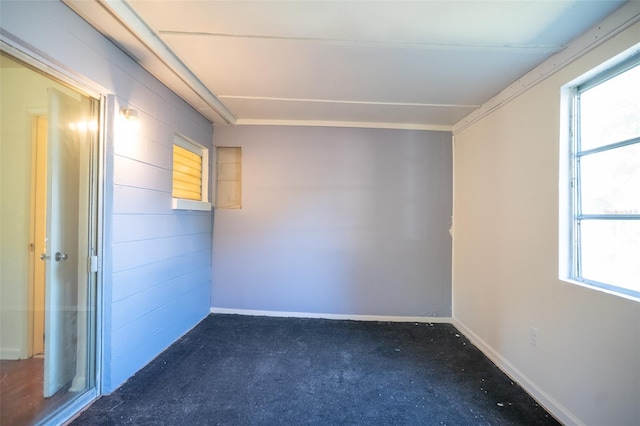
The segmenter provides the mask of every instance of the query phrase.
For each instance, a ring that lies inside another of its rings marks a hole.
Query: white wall
[[[211,250],[212,212],[180,212],[171,210],[171,187],[172,145],[174,133],[178,132],[207,147],[212,147],[212,126],[207,120],[152,76],[63,4],[59,2],[17,2],[3,1],[0,17],[3,37],[19,47],[50,61],[80,81],[85,81],[101,94],[110,95],[109,119],[113,124],[107,134],[105,151],[104,238],[102,293],[104,297],[103,303],[102,390],[106,392],[113,390],[206,316],[209,310],[211,279]],[[137,129],[129,128],[118,115],[119,106],[137,109],[140,116]]]
[[[454,159],[455,163],[453,281],[454,318],[459,326],[499,363],[517,377],[564,422],[592,425],[640,425],[640,303],[560,281],[558,277],[560,87],[589,70],[640,41],[640,24],[636,24],[515,99],[454,136]],[[537,348],[530,344],[530,330],[532,326],[538,329]]]
[[[214,233],[212,307],[217,308],[351,315],[406,316],[451,316],[450,263],[451,238],[448,232],[451,216],[451,134],[447,132],[302,127],[256,126],[252,127],[216,128],[214,142],[218,146],[242,146],[243,209],[239,210],[216,210]]]

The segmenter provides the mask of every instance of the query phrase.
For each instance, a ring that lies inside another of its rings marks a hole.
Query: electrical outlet
[[[538,337],[539,331],[536,327],[532,326],[530,328],[530,342],[531,346],[536,347],[538,346]]]

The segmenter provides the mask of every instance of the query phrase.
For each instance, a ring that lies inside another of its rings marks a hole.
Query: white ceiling
[[[155,34],[227,108],[236,118],[238,124],[312,124],[410,128],[448,129],[520,77],[597,23],[625,2],[616,0],[483,1],[203,1],[95,0],[103,7],[102,16],[81,0],[64,0],[73,8],[180,94],[185,82],[166,72],[154,70],[152,62],[159,59],[148,53],[149,43],[139,47],[140,37],[132,37],[130,23],[128,35],[115,23],[105,21],[118,15],[116,6],[128,5]],[[218,114],[211,114],[211,105],[195,95],[185,99],[219,124],[226,122]],[[109,10],[111,18],[105,17],[104,10]]]

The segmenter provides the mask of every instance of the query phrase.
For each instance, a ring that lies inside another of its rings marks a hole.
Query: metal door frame
[[[98,153],[92,153],[91,174],[94,181],[90,188],[97,193],[90,200],[90,208],[94,213],[90,219],[92,226],[96,233],[93,247],[97,252],[98,260],[95,275],[95,313],[90,321],[95,334],[92,337],[95,354],[93,361],[95,374],[93,387],[79,397],[42,419],[40,423],[63,424],[100,396],[103,387],[104,337],[104,323],[106,302],[103,271],[103,265],[106,249],[104,237],[105,215],[104,200],[106,191],[105,164],[108,129],[113,127],[113,115],[107,112],[114,109],[115,100],[113,95],[108,95],[108,91],[99,85],[71,71],[35,50],[30,45],[12,37],[8,37],[4,30],[0,34],[0,51],[25,63],[35,71],[82,94],[95,99],[99,104],[99,128],[94,146]]]

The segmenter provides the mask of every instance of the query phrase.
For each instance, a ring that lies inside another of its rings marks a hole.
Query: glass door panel
[[[1,103],[0,174],[2,206],[0,213],[0,252],[2,256],[0,268],[0,373],[3,379],[0,391],[0,424],[26,425],[36,423],[56,415],[95,388],[95,328],[97,275],[90,266],[97,249],[97,162],[99,101],[58,82],[1,53]]]

